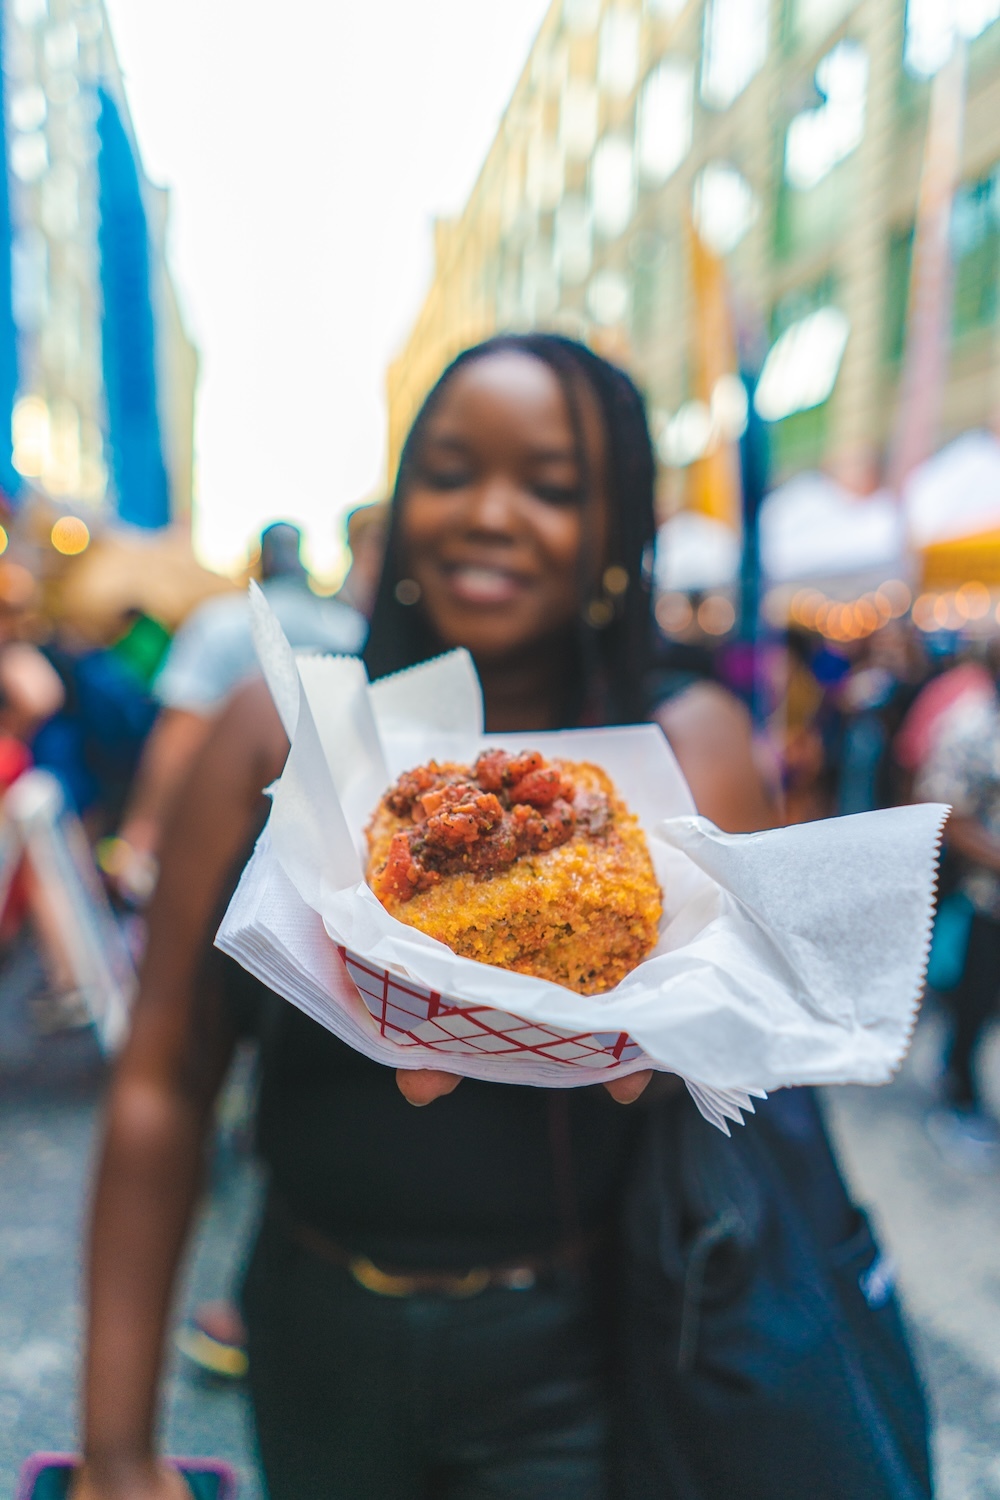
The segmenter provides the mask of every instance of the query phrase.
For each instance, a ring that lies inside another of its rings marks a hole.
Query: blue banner
[[[6,117],[6,80],[4,55],[6,18],[4,0],[0,0],[0,162],[3,166],[0,170],[0,491],[5,499],[15,504],[23,492],[24,482],[13,466],[12,457],[11,418],[18,391],[18,359],[17,336],[12,303],[12,228],[8,169],[8,151]]]
[[[110,455],[121,519],[133,525],[151,529],[166,525],[170,519],[169,486],[163,455],[157,396],[156,335],[150,278],[150,252],[147,221],[137,162],[117,106],[110,94],[100,88],[98,130],[100,144],[99,185],[101,278],[103,295],[103,363],[109,427]]]

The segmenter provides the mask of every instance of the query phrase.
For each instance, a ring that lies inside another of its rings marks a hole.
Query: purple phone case
[[[48,1453],[36,1453],[27,1459],[22,1467],[13,1500],[32,1500],[39,1476],[48,1468],[73,1469],[79,1462],[78,1456],[70,1454]],[[178,1469],[192,1473],[209,1473],[219,1476],[219,1491],[218,1500],[237,1500],[238,1486],[238,1476],[232,1466],[222,1460],[177,1458],[168,1458],[167,1462]]]

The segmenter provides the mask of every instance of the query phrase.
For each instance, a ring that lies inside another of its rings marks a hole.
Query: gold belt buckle
[[[376,1295],[393,1298],[404,1298],[430,1291],[429,1279],[417,1276],[395,1275],[383,1271],[364,1256],[357,1256],[350,1261],[348,1271],[357,1284]],[[486,1269],[474,1269],[462,1276],[434,1278],[433,1289],[444,1295],[455,1298],[468,1298],[479,1294],[489,1286],[492,1274]]]

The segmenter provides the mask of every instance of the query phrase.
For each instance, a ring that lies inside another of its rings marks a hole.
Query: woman
[[[268,1203],[245,1289],[255,1418],[271,1498],[536,1497],[596,1500],[604,1493],[605,1359],[601,1261],[635,1116],[615,1106],[638,1098],[648,1074],[602,1088],[559,1092],[466,1082],[439,1073],[393,1074],[354,1053],[290,1006],[270,1000],[210,947],[218,913],[263,819],[262,790],[279,774],[288,748],[264,688],[255,685],[235,699],[203,750],[167,837],[134,1026],[112,1090],[94,1212],[85,1411],[86,1461],[76,1500],[181,1496],[181,1484],[155,1461],[156,1394],[175,1271],[201,1187],[203,1146],[215,1096],[241,1025],[239,990],[256,1014],[263,1053],[259,1145],[270,1172]],[[652,453],[640,396],[626,376],[578,345],[550,336],[497,339],[466,353],[445,374],[418,417],[401,459],[390,538],[367,654],[371,675],[383,675],[460,644],[471,650],[482,680],[489,731],[642,721],[650,618],[648,554],[654,533]],[[733,832],[767,826],[772,810],[754,768],[748,718],[722,690],[704,685],[656,709],[704,814]]]

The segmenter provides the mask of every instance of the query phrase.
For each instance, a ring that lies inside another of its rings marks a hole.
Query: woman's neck
[[[493,733],[552,729],[558,727],[567,700],[573,668],[572,642],[566,641],[525,652],[517,657],[489,663],[476,663],[484,694],[487,731]]]

